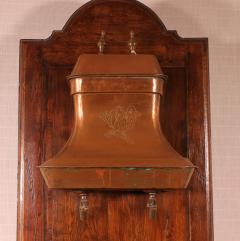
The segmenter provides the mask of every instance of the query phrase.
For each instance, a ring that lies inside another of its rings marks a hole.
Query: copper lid
[[[101,75],[108,76],[134,76],[151,77],[163,77],[161,78],[167,77],[163,73],[161,68],[156,57],[152,55],[114,55],[110,54],[106,55],[100,54],[99,55],[93,54],[84,54],[79,56],[78,60],[71,74],[68,79],[85,76],[94,76],[98,75],[103,76]]]
[[[128,92],[135,93],[155,93],[162,94],[163,90],[163,82],[167,77],[164,75],[156,57],[152,55],[106,55],[82,54],[79,58],[71,74],[68,78],[71,88],[71,94],[101,92],[105,93],[110,92],[114,93],[119,92],[124,93]]]

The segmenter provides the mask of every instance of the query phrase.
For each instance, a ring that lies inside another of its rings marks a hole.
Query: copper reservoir
[[[163,135],[159,121],[160,98],[163,93],[163,84],[165,77],[157,60],[153,55],[85,55],[80,56],[71,74],[68,79],[74,101],[75,121],[71,137],[59,153],[51,159],[40,165],[41,172],[49,188],[78,189],[142,189],[146,190],[186,188],[194,170],[194,166],[189,159],[183,157],[172,148]]]

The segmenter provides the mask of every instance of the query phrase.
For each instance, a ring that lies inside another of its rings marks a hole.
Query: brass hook
[[[135,36],[134,31],[131,31],[130,34],[130,39],[128,43],[129,49],[131,54],[136,54],[135,47],[136,47]]]
[[[150,191],[148,200],[147,205],[148,210],[149,208],[149,215],[150,219],[156,219],[157,213],[157,199],[156,197],[157,193],[155,192],[151,192]]]
[[[80,202],[79,206],[80,220],[83,221],[84,221],[86,217],[88,209],[89,209],[88,198],[88,194],[84,192],[81,192],[80,195]]]
[[[105,45],[106,45],[105,36],[106,35],[105,31],[102,31],[101,34],[100,40],[99,40],[97,45],[98,45],[100,55],[101,54],[103,54]]]

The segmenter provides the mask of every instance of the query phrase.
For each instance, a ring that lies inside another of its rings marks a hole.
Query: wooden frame
[[[176,31],[168,31],[158,17],[149,8],[134,0],[93,0],[78,9],[72,16],[61,31],[55,31],[47,40],[21,40],[20,51],[19,134],[18,213],[18,241],[57,241],[61,240],[82,241],[98,240],[103,241],[163,240],[174,241],[213,241],[212,208],[212,193],[210,141],[209,86],[208,59],[208,42],[206,38],[180,38]],[[91,203],[95,203],[85,224],[81,223],[77,214],[79,199],[77,192],[48,190],[44,183],[37,166],[57,152],[69,137],[73,120],[72,102],[65,76],[69,74],[80,53],[97,53],[97,44],[101,30],[105,30],[107,34],[107,40],[111,43],[106,45],[106,53],[129,53],[125,43],[129,38],[129,32],[132,28],[136,34],[137,52],[157,55],[164,72],[170,77],[166,89],[166,94],[163,100],[163,119],[161,120],[165,135],[174,148],[183,155],[188,156],[198,168],[194,175],[187,191],[181,190],[161,193],[158,197],[158,213],[156,222],[149,220],[145,207],[146,194],[140,193],[91,193],[89,198]]]

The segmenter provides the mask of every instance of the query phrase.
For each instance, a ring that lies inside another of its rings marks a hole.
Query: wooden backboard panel
[[[18,207],[18,241],[176,241],[213,241],[212,204],[209,120],[208,39],[186,39],[179,37],[175,31],[168,31],[160,20],[149,8],[134,0],[93,0],[76,11],[66,24],[62,31],[55,31],[47,40],[21,40],[20,55],[20,97],[19,142],[19,178]],[[156,55],[164,71],[169,76],[162,103],[162,117],[161,121],[165,135],[173,147],[181,154],[188,157],[199,168],[195,171],[188,190],[167,191],[159,193],[157,219],[153,221],[148,218],[148,212],[146,208],[147,195],[140,192],[91,192],[89,196],[90,208],[89,215],[85,222],[80,221],[79,214],[79,195],[76,191],[50,190],[45,185],[39,170],[37,166],[59,151],[70,135],[73,119],[73,104],[65,78],[71,71],[79,55],[83,53],[98,53],[97,44],[101,30],[105,30],[107,34],[106,53],[128,54],[127,44],[130,30],[136,32],[137,52]]]

